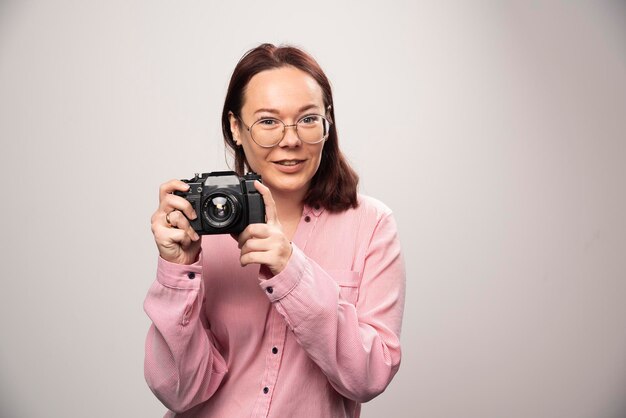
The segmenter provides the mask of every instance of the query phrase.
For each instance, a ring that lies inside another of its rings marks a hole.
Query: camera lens
[[[232,207],[227,204],[227,199],[221,196],[217,196],[210,201],[209,209],[211,218],[221,222],[225,221],[230,215],[232,211]]]
[[[217,228],[227,228],[237,220],[239,213],[239,202],[231,196],[221,193],[217,193],[209,196],[204,200],[203,211],[205,218],[212,227]]]

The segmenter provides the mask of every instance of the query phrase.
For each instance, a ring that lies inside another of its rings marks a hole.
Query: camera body
[[[189,219],[190,225],[199,235],[220,234],[232,233],[237,234],[241,232],[251,223],[265,223],[265,207],[263,199],[254,186],[255,179],[261,181],[261,177],[253,172],[248,173],[243,177],[239,177],[234,171],[219,171],[217,172],[204,173],[201,175],[195,174],[194,178],[182,181],[189,184],[190,188],[187,192],[174,191],[176,195],[181,196],[190,202],[197,215],[195,220]]]

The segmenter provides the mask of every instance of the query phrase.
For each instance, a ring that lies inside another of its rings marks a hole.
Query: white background
[[[396,213],[407,264],[407,290],[401,370],[385,393],[363,407],[363,417],[494,418],[623,418],[626,405],[626,5],[617,1],[472,2],[410,1],[217,2],[203,1],[32,1],[0,0],[0,173],[3,185],[0,224],[2,229],[0,311],[0,416],[5,417],[159,417],[165,410],[143,381],[143,344],[149,321],[141,306],[155,272],[157,255],[148,222],[156,206],[158,184],[171,178],[187,178],[195,172],[226,168],[219,119],[229,75],[242,53],[262,42],[293,43],[314,54],[333,83],[341,146],[361,176],[361,191],[384,201]]]

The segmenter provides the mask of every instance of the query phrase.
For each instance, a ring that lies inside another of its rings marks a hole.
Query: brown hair
[[[339,148],[330,82],[318,64],[310,55],[299,49],[291,46],[276,46],[266,43],[250,50],[241,58],[234,70],[227,91],[222,114],[222,128],[225,144],[234,156],[235,170],[239,175],[243,175],[245,169],[250,169],[242,148],[236,145],[230,129],[229,112],[240,115],[246,87],[253,76],[263,71],[287,66],[291,66],[305,72],[317,81],[322,90],[324,105],[327,110],[327,117],[332,121],[328,138],[325,142],[319,167],[311,182],[309,189],[304,198],[304,203],[312,207],[320,206],[332,212],[339,212],[357,206],[357,194],[358,176],[348,163]]]

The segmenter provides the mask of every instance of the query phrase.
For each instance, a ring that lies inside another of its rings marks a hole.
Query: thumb
[[[257,180],[254,183],[256,190],[262,195],[265,207],[266,217],[266,223],[271,224],[277,222],[277,214],[275,202],[272,196],[270,189],[266,186]]]

